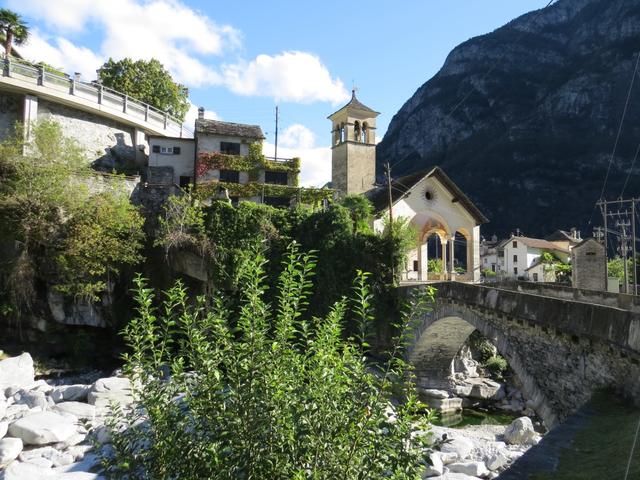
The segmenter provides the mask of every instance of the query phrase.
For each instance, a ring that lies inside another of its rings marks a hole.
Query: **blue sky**
[[[209,117],[230,121],[260,125],[267,134],[266,149],[269,154],[273,141],[275,104],[280,105],[280,130],[279,155],[301,155],[303,184],[321,184],[330,177],[330,126],[326,117],[347,101],[353,84],[357,87],[359,100],[382,113],[378,119],[378,135],[383,135],[393,115],[418,88],[438,71],[451,49],[471,37],[489,32],[526,12],[543,7],[547,0],[432,0],[349,2],[330,0],[319,2],[274,0],[270,1],[137,0],[2,0],[1,4],[22,14],[32,28],[32,39],[21,51],[29,59],[42,60],[71,72],[80,71],[87,80],[95,79],[95,70],[108,57],[159,58],[177,79],[188,86],[193,104],[191,122],[197,106],[205,106]]]

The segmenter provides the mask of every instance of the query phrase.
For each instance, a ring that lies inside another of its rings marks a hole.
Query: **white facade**
[[[186,139],[166,137],[159,137],[153,136],[149,138],[149,161],[148,165],[151,167],[173,167],[173,181],[174,185],[185,186],[183,185],[193,183],[195,154],[195,141],[192,139]]]
[[[417,248],[408,255],[406,269],[402,276],[406,280],[427,281],[447,278],[479,282],[481,273],[480,254],[480,226],[472,215],[437,178],[427,175],[411,188],[409,192],[394,203],[392,209],[393,218],[407,218],[418,233]],[[455,258],[453,253],[456,249],[454,242],[456,233],[461,234],[466,241],[466,273],[458,275],[454,274]],[[439,258],[444,266],[444,273],[436,275],[430,274],[427,267],[429,258],[435,258],[434,252],[428,252],[427,241],[433,234],[439,243]],[[374,223],[374,229],[379,232],[384,228],[384,218],[388,216],[388,209]]]
[[[544,252],[548,252],[564,262],[569,262],[569,252],[554,243],[545,240],[526,237],[513,236],[509,239],[502,242],[499,247],[503,252],[504,258],[504,264],[501,271],[503,271],[505,276],[511,278],[523,278],[530,281],[542,282],[545,281],[555,281],[555,275],[551,272],[545,272],[545,265],[538,261]]]
[[[249,146],[254,140],[243,138],[236,136],[225,136],[216,134],[204,133],[198,133],[198,148],[199,152],[221,152],[222,150],[221,146],[222,142],[231,143],[236,143],[240,145],[240,151],[239,155],[245,156],[249,154]]]

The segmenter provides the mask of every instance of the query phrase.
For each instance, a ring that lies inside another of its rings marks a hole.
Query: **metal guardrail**
[[[99,105],[113,109],[128,115],[138,120],[142,121],[173,134],[177,134],[181,137],[194,134],[189,129],[185,128],[180,120],[152,106],[94,82],[84,82],[62,73],[47,71],[44,65],[37,65],[3,55],[2,60],[3,64],[2,75],[6,77],[16,78],[43,87],[47,87],[60,93],[66,93],[84,100],[92,101]]]

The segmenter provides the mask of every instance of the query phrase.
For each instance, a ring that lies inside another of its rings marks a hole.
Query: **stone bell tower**
[[[375,139],[376,119],[379,113],[362,104],[356,97],[355,90],[353,90],[351,100],[344,106],[328,117],[332,124],[332,185],[341,195],[358,194],[370,190],[375,182],[375,171],[376,143]]]

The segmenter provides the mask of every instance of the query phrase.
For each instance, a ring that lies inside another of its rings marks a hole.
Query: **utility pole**
[[[276,161],[278,157],[277,153],[278,147],[278,134],[279,114],[279,109],[278,105],[276,105],[275,110],[275,148],[274,157]]]
[[[620,228],[620,252],[622,255],[623,265],[623,269],[624,287],[623,289],[624,293],[629,293],[628,271],[628,267],[627,256],[629,248],[628,243],[629,238],[627,233],[627,229],[630,225],[630,221],[617,221],[616,226]]]
[[[632,260],[633,284],[633,295],[637,295],[637,280],[636,257],[636,227],[635,207],[636,199],[634,198],[632,199],[631,212],[632,242]]]
[[[387,183],[388,197],[389,219],[389,231],[390,239],[394,238],[393,237],[393,223],[392,202],[392,198],[391,171],[391,167],[388,161],[386,164],[386,171]],[[395,283],[395,269],[393,263],[393,252],[391,252],[390,266],[391,266],[393,283]]]
[[[391,170],[389,162],[387,162],[385,170],[386,170],[388,197],[389,219],[390,224],[390,228],[392,228],[393,219],[392,206],[392,195],[391,174]]]

